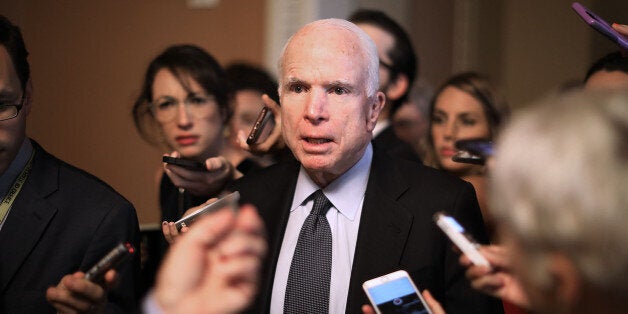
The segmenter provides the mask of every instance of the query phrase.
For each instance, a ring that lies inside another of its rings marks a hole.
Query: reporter
[[[201,48],[191,45],[175,45],[168,48],[151,61],[145,74],[141,92],[134,104],[133,111],[134,123],[142,138],[168,152],[168,156],[188,159],[204,163],[208,171],[199,171],[189,170],[179,166],[163,163],[159,176],[159,197],[163,233],[172,228],[166,221],[177,221],[188,208],[204,203],[208,198],[216,196],[220,193],[228,181],[238,175],[233,166],[222,155],[225,140],[223,133],[229,114],[229,102],[231,95],[224,71],[213,57]],[[147,246],[152,254],[142,261],[143,291],[153,285],[154,274],[169,245],[160,239],[157,243],[148,242]]]
[[[541,313],[625,313],[628,309],[624,299],[628,292],[628,213],[628,94],[606,92],[602,94],[579,93],[546,99],[516,115],[512,123],[503,133],[498,145],[491,180],[491,207],[499,226],[498,233],[510,255],[511,264],[507,270],[518,280],[532,310]]]

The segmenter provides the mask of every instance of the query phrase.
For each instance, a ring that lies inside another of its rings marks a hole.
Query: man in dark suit
[[[132,205],[110,187],[95,177],[60,160],[49,154],[37,143],[26,136],[26,119],[32,107],[32,92],[27,54],[20,30],[4,17],[0,15],[0,197],[2,201],[0,205],[0,313],[73,313],[128,312],[135,308],[135,284],[139,270],[139,254],[119,269],[119,286],[106,293],[115,276],[113,272],[108,273],[104,282],[96,283],[85,280],[81,271],[86,271],[120,242],[131,242],[137,248],[139,243],[139,230],[136,214]]]
[[[417,162],[422,162],[417,152],[410,143],[405,142],[398,136],[390,123],[397,110],[408,100],[410,91],[417,75],[418,59],[409,37],[405,30],[394,20],[382,11],[367,9],[361,9],[352,13],[348,20],[354,23],[369,35],[377,47],[379,60],[379,88],[386,96],[387,104],[380,114],[377,125],[373,132],[373,143],[376,148],[386,151],[390,155]]]
[[[243,202],[249,202],[257,206],[267,226],[269,241],[269,257],[262,280],[258,312],[285,313],[357,313],[368,301],[360,286],[364,281],[400,269],[406,269],[422,289],[428,288],[450,313],[498,313],[502,311],[498,301],[472,291],[464,277],[464,272],[447,239],[433,223],[432,216],[436,211],[446,211],[453,215],[481,242],[488,241],[472,185],[416,163],[390,157],[371,145],[372,132],[385,101],[385,95],[378,90],[378,61],[376,48],[369,36],[353,24],[344,20],[331,19],[313,22],[300,29],[286,44],[279,63],[279,89],[284,140],[297,160],[279,164],[235,182],[232,189],[240,191]],[[303,239],[313,243],[304,249]],[[327,299],[318,303],[311,301],[322,297]]]

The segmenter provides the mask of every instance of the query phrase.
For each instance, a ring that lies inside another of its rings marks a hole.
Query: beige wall
[[[134,98],[138,95],[143,74],[150,60],[168,45],[176,43],[194,43],[210,51],[223,64],[236,59],[262,63],[264,0],[223,0],[213,9],[188,9],[184,0],[134,0],[128,1],[94,0],[85,1],[63,0],[54,1],[40,0],[0,1],[0,12],[21,26],[29,52],[35,91],[35,102],[28,123],[28,133],[53,154],[94,174],[110,184],[135,204],[141,223],[159,222],[155,175],[160,163],[162,152],[144,143],[134,129],[130,112]]]

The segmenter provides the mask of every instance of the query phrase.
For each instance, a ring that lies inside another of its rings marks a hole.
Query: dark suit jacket
[[[502,313],[501,302],[473,291],[464,277],[464,269],[458,264],[458,255],[453,250],[448,240],[433,221],[432,215],[438,211],[445,211],[451,214],[481,242],[488,241],[473,187],[464,181],[419,164],[391,157],[375,149],[363,206],[347,302],[347,313],[361,313],[360,306],[369,302],[361,286],[364,281],[401,269],[407,270],[420,289],[429,289],[444,306],[448,313]],[[241,203],[251,203],[257,206],[266,224],[269,238],[269,255],[262,282],[257,312],[268,312],[275,271],[289,271],[275,269],[296,184],[299,165],[297,161],[275,165],[257,174],[246,176],[235,183],[231,189],[241,191]]]
[[[419,163],[423,163],[419,155],[415,149],[410,145],[402,140],[395,134],[392,126],[389,126],[382,130],[379,134],[373,138],[373,145],[378,149],[386,153],[391,156]]]
[[[54,309],[45,299],[46,288],[57,284],[63,276],[80,270],[86,271],[117,244],[122,241],[132,242],[139,250],[139,229],[135,210],[130,203],[99,179],[56,158],[45,151],[32,140],[35,152],[32,169],[0,232],[0,313],[56,313]],[[128,262],[119,267],[119,287],[110,292],[107,312],[129,312],[135,308],[135,284],[139,270],[139,254],[135,254],[132,262]]]

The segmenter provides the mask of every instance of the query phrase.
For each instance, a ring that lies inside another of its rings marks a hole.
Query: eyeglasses
[[[182,102],[178,99],[168,96],[161,97],[151,102],[151,109],[157,121],[164,123],[172,121],[177,118],[179,111],[179,106],[183,104],[187,114],[188,114],[196,118],[204,118],[209,116],[214,108],[215,100],[214,96],[201,94],[191,94]]]
[[[6,101],[0,100],[0,121],[8,120],[14,118],[18,115],[20,111],[23,106],[24,98],[24,93],[23,92],[18,103],[12,103],[8,101]]]

